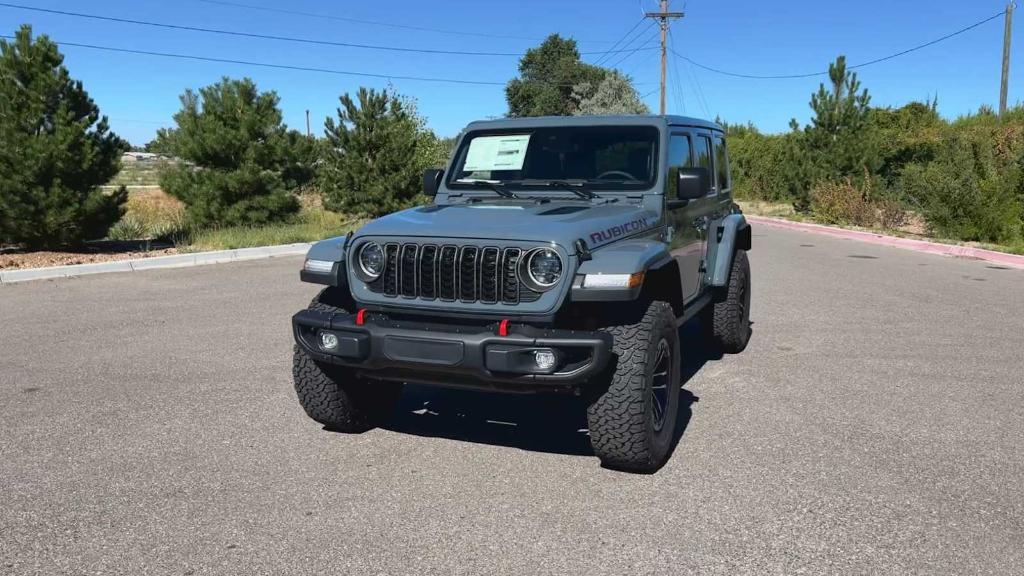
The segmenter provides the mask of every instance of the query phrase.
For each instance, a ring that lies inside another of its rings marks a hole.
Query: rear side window
[[[694,149],[696,162],[696,167],[707,168],[709,175],[713,174],[713,169],[711,155],[711,144],[710,139],[706,136],[697,136]]]
[[[719,191],[725,191],[731,188],[728,154],[727,147],[724,139],[720,137],[715,137],[715,163],[717,170],[717,183]]]

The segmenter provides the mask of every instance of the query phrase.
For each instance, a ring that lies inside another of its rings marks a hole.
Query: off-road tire
[[[614,337],[613,356],[603,380],[592,393],[587,411],[591,443],[594,451],[604,465],[611,468],[648,473],[659,469],[667,457],[672,443],[679,402],[681,361],[677,328],[672,307],[667,302],[656,301],[649,304],[638,321],[601,329]],[[664,377],[667,387],[663,422],[657,430],[653,404],[655,400],[653,387],[655,380],[654,370],[662,340],[666,342],[671,355],[668,364],[668,374]]]
[[[751,334],[750,317],[751,278],[748,258],[745,250],[737,250],[734,255],[727,286],[713,304],[705,312],[702,322],[706,329],[706,334],[711,338],[713,345],[724,352],[733,354],[742,352],[747,346]]]
[[[306,354],[304,350],[296,344],[293,356],[293,380],[299,402],[309,417],[332,430],[343,432],[363,432],[384,423],[392,412],[401,394],[402,387],[400,383],[373,381],[357,377],[351,370],[344,367],[320,364]],[[338,288],[325,288],[310,304],[310,309],[326,312],[348,313],[346,309],[338,304],[344,302],[344,295],[337,294]]]

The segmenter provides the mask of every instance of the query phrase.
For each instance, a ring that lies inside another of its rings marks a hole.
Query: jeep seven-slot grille
[[[518,248],[507,248],[445,245],[428,245],[388,243],[384,245],[385,270],[380,279],[367,285],[372,291],[392,297],[415,298],[455,302],[478,302],[488,304],[513,304],[536,301],[541,294],[526,287],[519,279],[518,265],[525,250]]]

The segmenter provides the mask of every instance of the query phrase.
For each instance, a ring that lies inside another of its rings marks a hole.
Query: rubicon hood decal
[[[638,218],[624,223],[620,225],[616,225],[600,231],[591,233],[589,236],[590,243],[592,247],[599,246],[618,238],[631,235],[642,231],[648,227],[648,219],[643,216]]]

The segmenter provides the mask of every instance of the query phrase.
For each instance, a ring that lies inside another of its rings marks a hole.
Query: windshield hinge
[[[581,237],[575,241],[575,246],[578,258],[581,263],[589,261],[593,259],[592,254],[587,246],[585,241]]]

